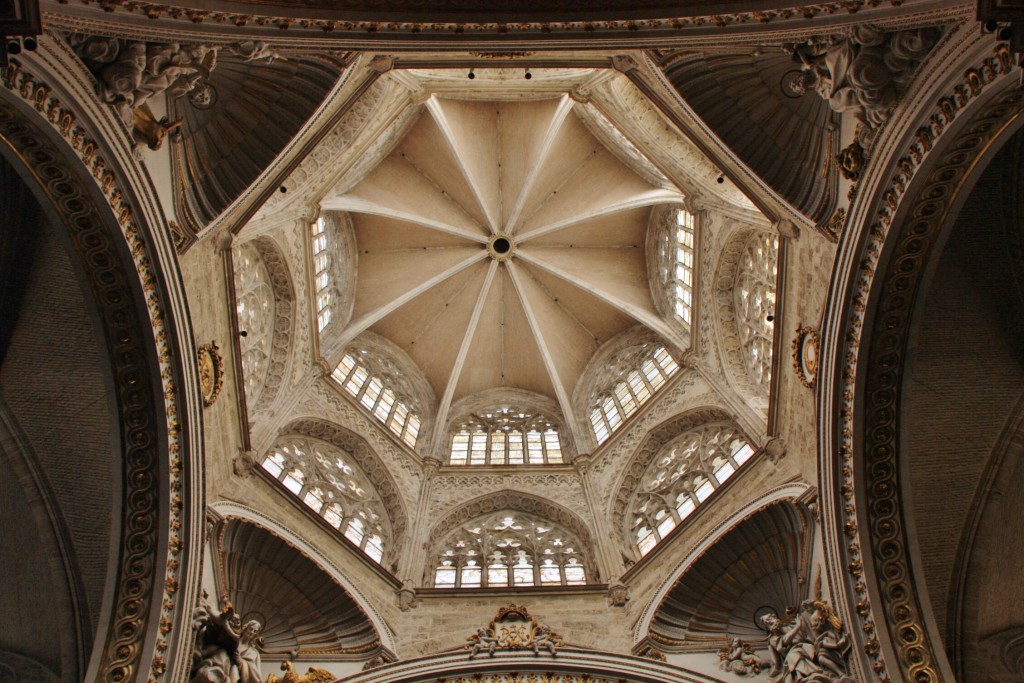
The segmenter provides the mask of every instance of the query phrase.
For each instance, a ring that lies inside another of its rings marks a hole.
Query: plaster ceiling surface
[[[497,388],[525,390],[557,401],[564,417],[570,417],[572,391],[598,348],[617,335],[639,324],[673,342],[681,336],[660,316],[651,294],[646,245],[653,207],[681,203],[684,195],[654,170],[642,176],[621,161],[623,153],[642,157],[635,148],[612,150],[599,140],[584,121],[580,104],[564,94],[531,99],[481,101],[434,95],[394,149],[358,181],[344,180],[321,201],[322,210],[347,212],[357,252],[353,312],[330,345],[343,346],[368,330],[393,342],[421,368],[440,403],[436,412],[440,422],[453,402]],[[616,140],[603,120],[604,140]]]

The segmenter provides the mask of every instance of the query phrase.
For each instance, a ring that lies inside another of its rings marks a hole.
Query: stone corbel
[[[800,235],[800,231],[794,222],[788,219],[780,219],[774,226],[780,236],[797,241]]]
[[[765,444],[763,448],[765,456],[776,466],[787,454],[787,447],[785,442],[780,436],[776,436],[770,438]]]
[[[232,468],[235,475],[245,479],[250,477],[257,465],[256,452],[252,450],[239,449],[239,455],[232,460]]]
[[[609,606],[614,607],[625,607],[626,603],[631,599],[629,588],[619,580],[616,579],[610,582],[607,597]]]
[[[406,580],[403,584],[402,588],[396,592],[400,609],[405,612],[415,608],[418,604],[419,600],[412,581]]]

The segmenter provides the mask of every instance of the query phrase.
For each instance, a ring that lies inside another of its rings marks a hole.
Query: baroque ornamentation
[[[185,24],[201,24],[208,21],[218,24],[229,24],[239,27],[272,28],[280,30],[359,34],[364,37],[396,38],[404,34],[415,35],[445,34],[459,36],[466,34],[493,39],[507,40],[510,35],[531,35],[566,34],[584,36],[626,34],[635,37],[638,33],[658,35],[688,27],[720,27],[749,24],[757,26],[771,22],[857,12],[861,9],[880,5],[882,0],[840,0],[782,8],[704,15],[642,19],[551,21],[441,21],[429,22],[407,21],[384,21],[295,17],[198,9],[190,7],[129,0],[82,0],[85,5],[94,5],[108,11],[122,11],[156,19],[175,21]],[[889,0],[892,5],[898,5],[900,0]],[[363,9],[365,5],[356,5],[356,9]]]
[[[824,229],[828,236],[834,241],[838,241],[841,236],[846,220],[847,213],[845,208],[839,207],[828,220]]]
[[[863,648],[873,662],[874,673],[884,680],[888,678],[881,645],[875,633],[876,623],[884,623],[892,637],[898,665],[907,677],[921,683],[941,681],[934,644],[929,639],[906,560],[907,538],[903,524],[897,477],[896,416],[891,399],[902,378],[885,368],[901,367],[909,321],[910,295],[935,240],[937,228],[970,166],[1002,128],[1002,124],[1024,110],[1024,93],[1012,86],[984,105],[936,164],[908,215],[888,272],[876,273],[883,246],[905,193],[938,138],[968,104],[1014,67],[1008,46],[997,43],[993,54],[965,71],[960,82],[938,101],[929,120],[916,131],[908,153],[895,164],[896,174],[882,196],[882,202],[871,228],[851,300],[841,356],[842,403],[839,409],[836,475],[843,502],[841,524],[846,536],[845,554],[857,612],[867,637]],[[876,288],[884,294],[877,308],[891,321],[879,330],[881,337],[871,343],[873,360],[864,399],[856,388],[868,297]],[[853,445],[855,404],[858,400],[868,407],[864,425],[856,425],[869,438],[863,446],[863,472],[856,474]],[[880,599],[874,608],[862,568],[861,535],[871,546]],[[872,501],[867,510],[868,531],[859,529],[854,493],[864,486],[863,473],[867,473]],[[876,275],[907,284],[899,287],[875,284]],[[887,348],[885,367],[878,364],[877,354]]]
[[[762,668],[766,668],[769,664],[755,654],[750,645],[738,638],[732,638],[728,645],[722,647],[718,654],[720,662],[719,669],[742,676],[759,674]]]
[[[215,340],[209,343],[201,345],[197,351],[199,374],[204,406],[208,407],[214,404],[222,390],[224,378],[224,366],[217,342]]]
[[[140,660],[146,635],[145,626],[152,609],[160,609],[161,620],[171,623],[176,610],[182,539],[182,434],[178,408],[179,390],[173,379],[175,344],[166,328],[165,300],[157,284],[152,253],[119,180],[76,114],[55,95],[54,90],[14,59],[2,75],[3,85],[50,124],[63,137],[97,185],[122,234],[113,237],[90,192],[63,155],[34,124],[20,117],[14,107],[0,107],[0,136],[16,150],[62,217],[75,249],[80,253],[105,327],[118,343],[118,352],[112,355],[116,383],[123,393],[118,403],[121,414],[125,490],[117,585],[99,675],[120,680],[132,679],[144,665]],[[159,424],[165,420],[169,474],[167,497],[169,504],[168,556],[163,580],[155,564],[161,494],[161,467],[153,444],[160,441]],[[154,335],[163,393],[163,405],[153,405],[146,343],[141,337],[131,282],[137,282],[145,296],[146,311]],[[155,679],[163,675],[168,640],[159,637],[149,669]],[[134,262],[133,273],[123,266],[117,240],[126,242]],[[164,590],[161,609],[155,607],[152,592],[162,579]]]
[[[329,683],[333,681],[337,678],[333,673],[322,668],[316,667],[309,667],[306,674],[299,675],[295,672],[293,663],[287,660],[282,662],[280,668],[286,673],[280,677],[274,674],[270,674],[267,678],[267,683]]]
[[[464,648],[470,650],[470,660],[485,650],[492,658],[498,650],[512,651],[531,648],[535,655],[539,655],[542,648],[552,656],[556,656],[558,647],[562,645],[562,638],[548,626],[541,624],[529,614],[525,607],[511,604],[500,609],[495,617],[486,628],[477,629],[476,633],[467,638],[468,643]]]
[[[190,683],[263,683],[259,648],[262,626],[257,620],[250,620],[243,624],[226,597],[221,597],[219,608],[213,607],[204,599],[195,610],[192,624],[194,639]]]
[[[854,679],[849,675],[848,663],[851,647],[841,620],[835,615],[830,605],[819,598],[801,604],[792,623],[785,624],[775,613],[764,614],[760,621],[768,632],[770,679],[772,683],[854,683]]]
[[[869,141],[875,131],[887,120],[891,110],[911,79],[916,68],[925,58],[941,36],[941,30],[933,27],[906,30],[888,33],[870,24],[859,24],[850,29],[845,35],[814,39],[797,44],[789,44],[784,47],[800,65],[800,70],[784,83],[784,87],[797,96],[813,91],[827,101],[833,110],[840,113],[850,112],[859,123],[858,137]]]
[[[808,388],[813,388],[816,383],[819,366],[820,350],[820,341],[818,332],[813,328],[805,326],[799,326],[796,331],[796,336],[792,341],[793,361],[793,367],[801,383]]]

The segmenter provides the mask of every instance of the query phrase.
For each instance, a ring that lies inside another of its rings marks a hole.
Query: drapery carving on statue
[[[243,625],[227,598],[221,598],[219,609],[213,608],[208,602],[204,593],[204,598],[194,613],[192,626],[195,637],[190,678],[190,683],[263,683],[259,648],[259,634],[263,627],[257,620],[249,620]]]
[[[181,120],[157,119],[148,105],[149,100],[158,95],[166,95],[170,101],[186,95],[197,108],[207,108],[213,104],[217,94],[208,80],[216,65],[219,48],[199,44],[147,42],[120,38],[72,33],[66,38],[70,46],[97,80],[96,91],[99,98],[115,108],[138,142],[143,142],[153,149],[159,149],[166,135],[181,125]],[[224,48],[247,61],[272,62],[278,55],[263,42],[246,41]]]
[[[770,664],[755,654],[750,645],[738,638],[733,638],[728,645],[724,646],[719,652],[719,668],[724,671],[728,671],[741,676],[752,675],[757,675]]]
[[[941,30],[935,26],[888,33],[874,26],[864,24],[853,27],[847,34],[813,39],[797,44],[791,43],[783,46],[800,65],[800,70],[784,82],[784,87],[792,94],[800,96],[813,91],[826,100],[835,112],[850,112],[858,122],[858,139],[866,145],[876,129],[886,121],[892,108],[908,84],[917,65],[921,63],[941,36]]]
[[[820,599],[803,601],[794,621],[785,625],[777,615],[770,613],[761,616],[761,622],[768,632],[770,679],[773,683],[853,683],[853,678],[849,675],[848,660],[851,648],[841,620],[835,615],[830,605]]]

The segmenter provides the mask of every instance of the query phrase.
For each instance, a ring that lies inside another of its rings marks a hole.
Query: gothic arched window
[[[421,427],[421,420],[409,397],[399,393],[399,382],[389,381],[397,371],[388,360],[366,350],[349,350],[332,373],[332,377],[374,417],[410,447],[414,447]]]
[[[587,568],[581,544],[575,537],[564,529],[543,519],[515,511],[504,511],[479,518],[447,535],[437,552],[433,586],[438,588],[519,587],[532,586],[585,585],[592,569]]]
[[[651,463],[642,477],[629,512],[632,540],[644,556],[743,465],[755,452],[739,430],[726,424],[704,426],[687,432],[668,443]]]
[[[329,250],[329,238],[325,219],[321,217],[311,225],[311,229],[315,298],[317,315],[318,331],[322,331],[331,322],[333,313],[333,299],[331,283],[331,254]]]
[[[759,232],[747,242],[739,267],[734,288],[736,316],[739,339],[748,370],[755,382],[764,387],[770,385],[776,293],[778,246],[777,236]]]
[[[338,447],[315,439],[298,436],[289,436],[281,439],[267,454],[261,462],[262,468],[278,480],[296,497],[322,517],[373,560],[380,563],[390,536],[388,519],[383,505],[369,481],[354,463],[350,455]]]
[[[254,405],[266,377],[271,358],[275,319],[275,298],[270,276],[256,246],[250,243],[243,245],[233,252],[238,329],[246,331],[245,337],[240,337],[240,346],[244,379],[244,390],[250,406]]]
[[[477,412],[457,424],[451,433],[449,465],[494,465],[559,464],[563,462],[561,441],[557,425],[546,417],[531,412],[525,409],[503,406]]]
[[[662,282],[671,302],[671,309],[676,318],[688,326],[692,324],[692,315],[694,288],[695,215],[685,209],[673,209],[662,220],[667,222],[661,233],[658,252]]]
[[[634,368],[627,371],[617,378],[609,389],[599,394],[590,409],[590,419],[598,445],[607,440],[611,434],[619,429],[626,420],[654,395],[679,369],[679,365],[665,347],[651,345],[643,348]]]

